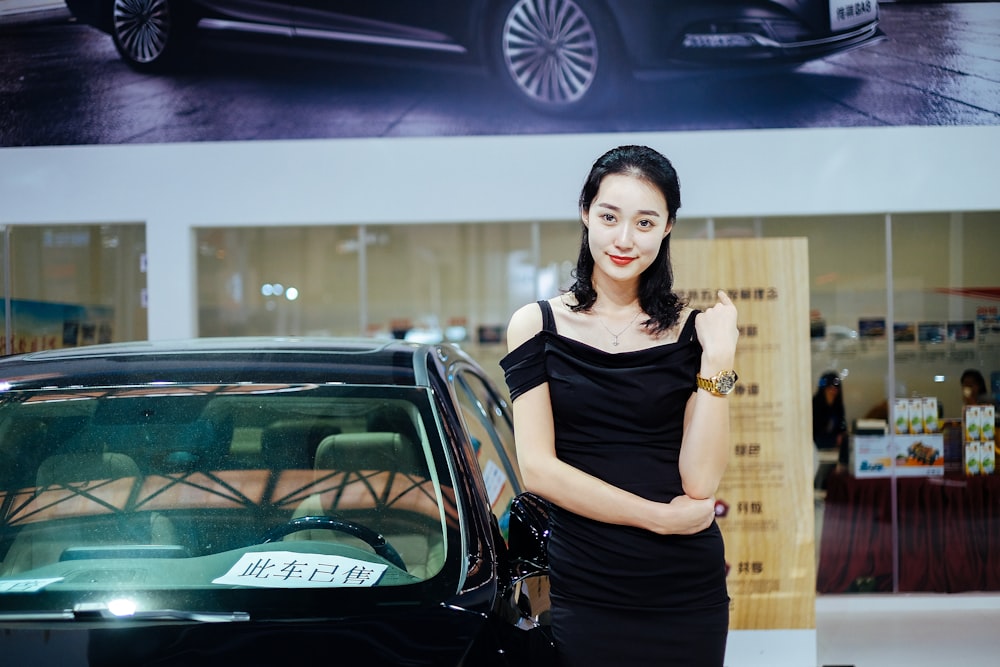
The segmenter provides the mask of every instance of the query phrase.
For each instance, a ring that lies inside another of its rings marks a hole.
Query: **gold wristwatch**
[[[732,392],[735,387],[738,377],[734,370],[726,370],[718,373],[710,378],[706,379],[699,374],[696,377],[698,387],[707,391],[717,396],[725,396]]]

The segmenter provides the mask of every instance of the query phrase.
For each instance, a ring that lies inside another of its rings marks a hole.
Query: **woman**
[[[527,489],[553,503],[549,549],[553,631],[562,666],[599,665],[721,667],[725,653],[729,607],[722,536],[715,522],[715,495],[731,450],[727,394],[736,382],[733,366],[738,335],[735,306],[723,291],[718,293],[718,303],[701,313],[685,306],[674,292],[668,240],[680,205],[679,180],[669,160],[649,147],[622,145],[596,160],[580,194],[582,239],[574,283],[566,294],[520,308],[511,318],[507,333],[509,353],[501,362],[512,395],[517,456]]]
[[[849,461],[848,430],[842,391],[842,382],[839,374],[832,370],[821,375],[817,384],[817,389],[812,398],[812,428],[814,445],[818,451],[835,451],[839,454],[837,464],[820,464],[814,479],[814,488],[818,490],[825,489],[828,476],[833,468],[845,469]]]
[[[960,383],[962,388],[963,406],[987,404],[992,403],[987,387],[984,375],[976,369],[971,368],[965,370],[960,377]]]
[[[812,399],[813,435],[814,442],[817,448],[823,450],[842,450],[846,439],[847,431],[847,424],[842,389],[842,382],[838,373],[832,371],[822,374],[817,384],[817,389]]]

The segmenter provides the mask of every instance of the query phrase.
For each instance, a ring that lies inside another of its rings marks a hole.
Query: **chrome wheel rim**
[[[162,55],[167,45],[171,28],[171,17],[167,0],[115,0],[113,7],[113,20],[115,33],[124,51],[135,61],[141,63],[151,63]]]
[[[581,100],[591,88],[598,70],[599,58],[597,38],[592,22],[573,0],[520,0],[512,8],[505,19],[502,32],[503,55],[508,74],[523,93],[535,101],[554,106],[570,104]]]

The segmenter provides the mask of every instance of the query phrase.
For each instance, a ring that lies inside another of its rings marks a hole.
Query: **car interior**
[[[115,574],[113,564],[127,558],[192,559],[272,543],[283,551],[343,548],[403,567],[413,581],[433,576],[444,566],[448,531],[457,521],[450,487],[431,472],[427,433],[417,406],[407,400],[379,397],[319,396],[316,392],[241,388],[192,388],[193,395],[157,395],[149,389],[96,397],[81,393],[70,400],[47,400],[42,396],[0,408],[0,460],[11,464],[0,468],[0,577],[19,577],[53,564],[102,559],[111,577],[130,577],[125,567]]]

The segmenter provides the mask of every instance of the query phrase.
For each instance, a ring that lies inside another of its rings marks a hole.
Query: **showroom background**
[[[704,109],[716,125],[695,130],[648,126],[620,131],[614,120],[589,126],[545,120],[543,132],[523,133],[500,117],[501,132],[389,135],[384,129],[362,136],[295,137],[260,134],[248,142],[193,133],[146,133],[108,143],[46,143],[18,133],[18,142],[4,140],[0,152],[0,225],[9,230],[22,226],[139,225],[145,230],[145,322],[150,339],[179,338],[199,333],[197,239],[200,230],[255,227],[441,224],[563,224],[576,219],[576,199],[582,178],[595,157],[617,143],[646,143],[671,156],[681,176],[684,200],[679,221],[743,218],[886,216],[915,213],[951,215],[1000,211],[1000,55],[995,52],[980,56],[992,60],[993,77],[956,77],[924,89],[911,85],[913,95],[941,101],[962,97],[957,88],[975,89],[983,105],[972,124],[909,113],[895,126],[880,119],[850,125],[766,122],[747,123],[739,110]],[[35,102],[11,81],[31,78],[31,54],[4,52],[0,36],[5,115],[59,117],[60,106]],[[987,25],[1000,22],[1000,3],[974,3],[982,6]],[[783,637],[792,653],[815,644],[815,637]],[[779,87],[773,107],[782,120],[796,115],[781,103]],[[117,122],[141,122],[117,107]],[[1000,233],[982,242],[997,245]],[[183,129],[183,113],[172,120]],[[18,33],[35,28],[15,25]],[[7,274],[5,289],[15,288]]]

